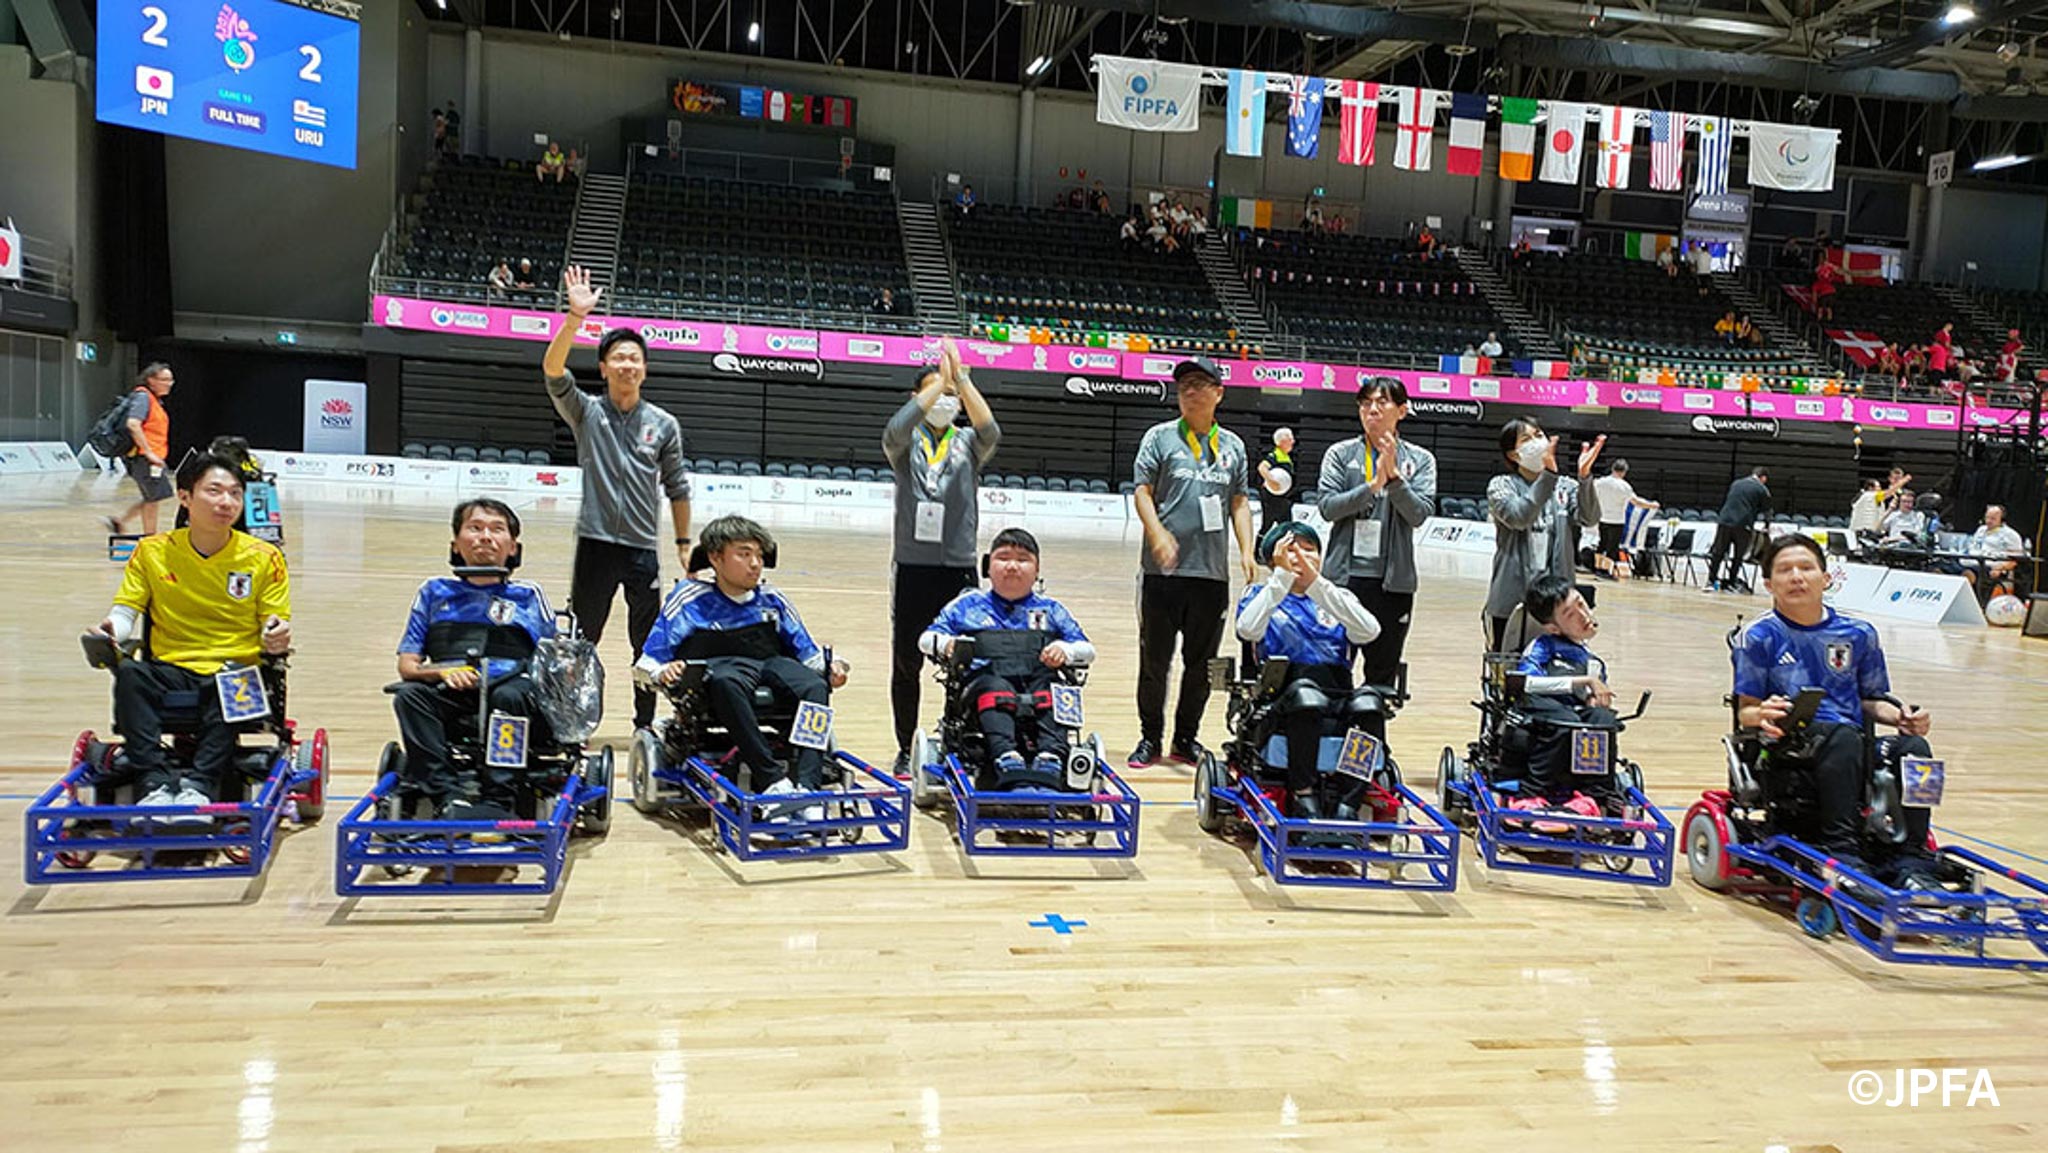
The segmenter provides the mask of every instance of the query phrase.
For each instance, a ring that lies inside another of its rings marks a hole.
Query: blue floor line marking
[[[1952,836],[2048,866],[2048,859],[1989,840],[1937,825],[1932,827],[1945,835]]]

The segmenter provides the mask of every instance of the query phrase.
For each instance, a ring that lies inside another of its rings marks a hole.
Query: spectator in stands
[[[1748,593],[1750,588],[1740,580],[1742,566],[1747,562],[1753,526],[1769,512],[1771,502],[1767,469],[1756,465],[1749,475],[1732,483],[1717,517],[1717,530],[1709,555],[1707,592],[1726,591]],[[1727,562],[1726,577],[1720,576],[1723,559]]]
[[[1091,198],[1091,206],[1096,213],[1103,215],[1108,215],[1112,213],[1112,202],[1101,181],[1099,179],[1094,182]]]
[[[898,310],[892,287],[884,286],[871,301],[870,312],[881,315],[895,315]]]
[[[892,671],[890,693],[898,754],[895,768],[906,773],[918,719],[923,660],[917,641],[954,597],[977,586],[978,489],[981,475],[1001,441],[1001,429],[961,361],[953,340],[941,341],[939,366],[920,375],[913,396],[898,410],[882,431],[882,449],[895,481],[891,594]],[[955,423],[964,410],[967,427]]]
[[[1511,252],[1511,259],[1518,262],[1527,258],[1532,252],[1531,242],[1525,233],[1517,236]]]
[[[1409,410],[1406,388],[1396,377],[1369,377],[1356,395],[1362,435],[1336,443],[1324,454],[1314,498],[1320,516],[1330,523],[1328,547],[1323,557],[1323,576],[1350,591],[1382,624],[1381,634],[1361,650],[1364,683],[1384,686],[1396,680],[1410,629],[1417,585],[1414,534],[1437,509],[1437,462],[1432,452],[1399,437],[1398,426]]]
[[[1626,477],[1630,467],[1625,459],[1617,459],[1611,467],[1609,475],[1592,482],[1600,503],[1599,554],[1613,566],[1619,563],[1628,510],[1632,507],[1654,510],[1661,507],[1658,503],[1639,497]],[[1611,567],[1605,571],[1611,580],[1614,572]]]
[[[1479,344],[1477,350],[1479,355],[1491,358],[1500,358],[1503,354],[1503,348],[1495,332],[1489,331],[1485,340]]]
[[[583,268],[571,264],[563,274],[567,312],[545,352],[542,365],[549,399],[574,436],[583,484],[569,600],[583,633],[594,642],[602,641],[616,592],[622,589],[627,603],[627,628],[637,662],[659,613],[661,597],[660,498],[664,491],[669,501],[677,555],[687,567],[690,549],[690,484],[684,461],[682,435],[677,419],[641,396],[647,365],[645,341],[635,329],[612,329],[600,339],[596,352],[605,387],[602,398],[580,391],[567,363],[576,336],[604,294]],[[634,688],[634,728],[646,728],[653,723],[656,697],[652,684]]]
[[[514,282],[514,287],[520,289],[532,289],[534,285],[534,271],[530,258],[521,258]]]
[[[1739,346],[1760,347],[1763,342],[1761,331],[1756,328],[1748,315],[1744,312],[1738,319],[1734,343]]]
[[[1729,308],[1715,324],[1713,330],[1716,336],[1725,344],[1732,345],[1736,343],[1739,324],[1734,310]]]
[[[1181,416],[1153,426],[1141,440],[1134,464],[1134,506],[1143,527],[1139,597],[1140,664],[1135,697],[1142,737],[1128,759],[1130,768],[1145,768],[1160,759],[1169,671],[1177,640],[1182,662],[1170,754],[1189,765],[1200,761],[1199,728],[1209,695],[1207,664],[1216,654],[1230,600],[1229,539],[1234,533],[1239,549],[1238,572],[1247,585],[1254,579],[1247,457],[1242,440],[1216,423],[1215,414],[1224,392],[1219,371],[1206,359],[1179,361],[1173,375]]]
[[[1874,535],[1880,532],[1888,508],[1912,477],[1899,468],[1892,468],[1886,482],[1881,483],[1874,479],[1865,479],[1851,509],[1848,528],[1854,538],[1860,540],[1864,534]]]
[[[586,163],[585,159],[580,156],[576,148],[572,147],[567,151],[566,166],[568,175],[574,178],[580,179],[584,172]]]
[[[1291,456],[1296,440],[1293,429],[1282,427],[1272,434],[1273,446],[1256,466],[1260,482],[1258,487],[1262,518],[1261,530],[1293,519],[1292,508],[1299,481],[1295,474],[1296,466]]]
[[[1484,610],[1490,652],[1502,652],[1509,618],[1538,578],[1554,575],[1570,580],[1575,574],[1574,553],[1580,527],[1594,527],[1599,521],[1598,497],[1590,481],[1592,469],[1606,441],[1604,434],[1582,448],[1577,460],[1576,479],[1559,477],[1556,458],[1558,438],[1548,436],[1535,420],[1517,416],[1504,424],[1497,443],[1511,470],[1490,479],[1486,499],[1495,528],[1495,545],[1491,577]]]
[[[1119,235],[1124,249],[1128,251],[1139,247],[1143,242],[1138,224],[1138,218],[1134,210],[1132,214],[1126,216],[1121,223]]]
[[[1172,232],[1165,212],[1160,206],[1154,205],[1151,210],[1151,222],[1146,234],[1156,250],[1168,254],[1178,253],[1180,244]]]
[[[2006,343],[2001,348],[1994,379],[1998,384],[2013,384],[2017,378],[2019,360],[2026,347],[2017,328],[2012,328],[2008,331]]]
[[[1936,334],[1928,347],[1928,369],[1937,381],[1946,380],[1951,368],[1953,322],[1945,322]]]
[[[1986,506],[1983,523],[1973,533],[1968,546],[1972,558],[1961,563],[1963,574],[1976,591],[1981,604],[1986,603],[2000,582],[2015,572],[2019,558],[2026,556],[2026,544],[2018,532],[2005,523],[2005,508],[1994,504]]]
[[[1884,519],[1881,526],[1881,536],[1886,543],[1917,542],[1928,526],[1927,515],[1916,508],[1916,494],[1911,490],[1903,490],[1898,493],[1894,508]]]
[[[1842,277],[1842,272],[1828,256],[1824,248],[1821,257],[1816,265],[1810,291],[1815,317],[1824,321],[1833,319],[1832,297],[1837,292],[1837,285]]]
[[[1903,361],[1895,341],[1885,345],[1880,351],[1876,359],[1876,366],[1879,373],[1895,380],[1901,379],[1904,371]]]
[[[544,183],[551,174],[559,185],[566,174],[566,157],[556,142],[550,139],[536,167],[537,180]]]
[[[1713,271],[1711,247],[1704,241],[1695,241],[1691,249],[1690,256],[1690,266],[1695,275],[1703,279],[1710,277]],[[1702,295],[1708,290],[1702,285]]]
[[[1919,381],[1925,374],[1927,363],[1927,352],[1925,346],[1916,343],[1907,348],[1901,358],[1901,381]]]
[[[447,128],[446,117],[440,108],[433,108],[432,113],[433,150],[438,153],[446,150],[447,136]]]
[[[488,282],[493,296],[502,297],[514,286],[514,276],[508,262],[502,258],[489,273]]]
[[[1668,246],[1658,251],[1656,261],[1659,267],[1664,270],[1668,278],[1675,279],[1679,272],[1673,249]]]
[[[1184,201],[1176,201],[1184,226],[1183,230],[1185,237],[1190,238],[1204,234],[1209,230],[1207,222],[1201,214],[1190,209]]]
[[[1300,228],[1304,233],[1315,234],[1323,230],[1323,216],[1320,198],[1312,193],[1305,197]]]
[[[445,124],[445,150],[452,154],[460,153],[462,149],[461,125],[462,117],[457,109],[455,100],[451,99],[447,102],[443,116]]]
[[[1433,230],[1425,223],[1417,233],[1416,240],[1417,251],[1424,260],[1434,259],[1437,254],[1438,242]]]
[[[1977,360],[1960,356],[1955,363],[1954,375],[1962,391],[1968,393],[1983,374]]]
[[[961,189],[954,199],[954,206],[959,216],[963,219],[970,217],[978,202],[971,184],[963,184]]]

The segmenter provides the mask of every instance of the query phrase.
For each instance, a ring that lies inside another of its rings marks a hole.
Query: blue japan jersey
[[[735,631],[765,624],[774,626],[783,654],[808,665],[821,653],[792,604],[765,580],[743,601],[731,599],[711,581],[688,579],[679,581],[664,602],[660,615],[643,648],[644,655],[664,664],[679,658],[691,636],[708,632]]]
[[[1543,676],[1575,677],[1596,674],[1603,682],[1607,680],[1605,662],[1583,646],[1560,635],[1544,633],[1532,640],[1524,651],[1517,671],[1530,677]]]
[[[1086,642],[1088,638],[1062,603],[1035,592],[1018,601],[1005,601],[990,590],[975,588],[961,593],[943,609],[928,631],[958,637],[985,631],[1010,630],[1043,632],[1049,640],[1071,643]],[[978,669],[989,663],[977,658],[969,667]]]
[[[1345,627],[1335,616],[1320,608],[1308,595],[1290,592],[1275,610],[1257,647],[1261,659],[1284,658],[1297,665],[1321,665],[1348,667],[1350,663],[1350,644]],[[1233,620],[1243,613],[1247,604],[1262,591],[1264,586],[1255,584],[1246,588],[1233,613]]]
[[[555,615],[538,585],[518,579],[481,586],[455,577],[435,577],[424,582],[419,589],[397,652],[428,656],[429,630],[436,625],[502,626],[520,629],[534,642],[556,635]],[[510,674],[519,663],[510,659],[491,658],[486,660],[488,676],[495,678]],[[443,654],[441,659],[446,661],[457,654]]]
[[[1818,688],[1827,693],[1816,715],[1816,722],[1859,725],[1863,724],[1862,701],[1889,692],[1888,672],[1875,629],[1865,621],[1843,616],[1829,608],[1818,626],[1801,626],[1770,611],[1746,626],[1733,651],[1734,690],[1738,695],[1764,699],[1776,695],[1792,699],[1803,689]]]

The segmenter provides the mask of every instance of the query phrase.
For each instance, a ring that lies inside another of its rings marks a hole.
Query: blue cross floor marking
[[[1076,929],[1084,927],[1089,923],[1082,920],[1069,921],[1057,913],[1047,913],[1042,920],[1026,922],[1031,927],[1049,928],[1059,935],[1069,935]]]

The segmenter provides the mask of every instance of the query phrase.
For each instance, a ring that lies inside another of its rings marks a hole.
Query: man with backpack
[[[116,535],[125,532],[126,523],[140,514],[143,536],[157,533],[159,504],[172,496],[172,482],[167,468],[169,419],[162,402],[174,385],[173,369],[164,362],[153,362],[143,369],[133,390],[97,421],[88,438],[88,445],[107,458],[124,457],[127,471],[139,490],[139,499],[118,515],[105,518],[107,528]]]

